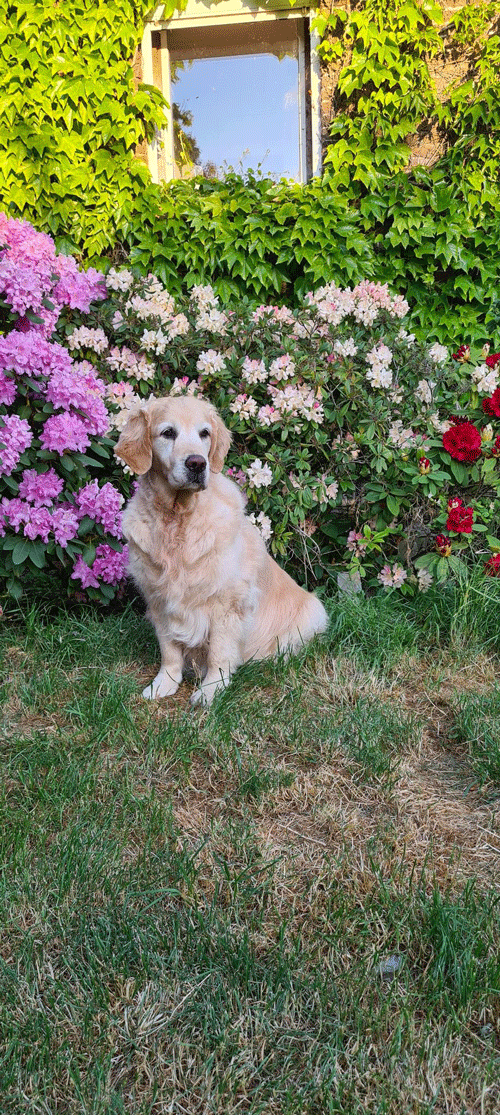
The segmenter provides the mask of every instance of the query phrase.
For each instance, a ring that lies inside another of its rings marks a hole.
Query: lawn
[[[332,598],[330,633],[297,659],[247,666],[209,712],[190,712],[188,682],[173,699],[155,704],[142,701],[140,690],[155,673],[156,643],[136,601],[109,613],[37,604],[5,615],[0,627],[4,737],[1,823],[0,1088],[3,1115],[117,1115],[306,1114],[320,1115],[496,1115],[500,1109],[500,933],[498,871],[500,844],[500,584],[493,578],[473,579],[404,600],[396,592],[367,599]]]

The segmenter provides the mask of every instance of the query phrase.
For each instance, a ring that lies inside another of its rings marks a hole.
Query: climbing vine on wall
[[[498,280],[500,121],[500,17],[497,0],[464,4],[444,28],[441,9],[435,0],[360,0],[321,11],[316,22],[324,64],[339,71],[332,127],[326,151],[324,177],[302,187],[258,179],[258,175],[210,182],[205,179],[157,187],[134,152],[163,125],[164,102],[158,89],[134,82],[133,60],[150,6],[147,0],[22,0],[8,5],[0,29],[0,207],[52,233],[61,249],[77,250],[94,262],[103,255],[130,256],[144,270],[155,269],[177,289],[211,279],[223,296],[247,295],[260,302],[270,296],[293,301],[310,287],[334,277],[345,283],[367,275],[389,281],[417,304],[422,326],[431,335],[443,337],[452,309],[464,329],[489,339],[484,319],[490,316]],[[433,166],[408,169],[409,139],[431,129],[439,136],[444,155]],[[465,60],[468,73],[438,96],[432,76],[432,62],[455,51]],[[163,19],[186,6],[187,0],[166,0]]]
[[[13,216],[24,215],[71,244],[84,245],[88,255],[97,256],[112,245],[115,226],[127,217],[134,197],[143,189],[149,177],[146,167],[133,156],[136,146],[153,134],[162,117],[162,97],[156,89],[143,85],[135,89],[132,63],[149,4],[124,0],[63,0],[21,0],[8,6],[0,27],[0,202]]]

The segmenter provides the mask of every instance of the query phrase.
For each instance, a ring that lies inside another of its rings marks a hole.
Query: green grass
[[[253,1115],[408,1115],[497,1113],[500,1108],[500,922],[495,851],[500,845],[498,741],[500,737],[499,663],[484,616],[492,601],[469,587],[409,602],[388,595],[369,601],[334,600],[329,636],[295,660],[253,664],[240,672],[209,714],[189,711],[187,685],[175,699],[155,705],[140,700],[140,689],[155,670],[156,648],[151,629],[131,604],[120,615],[33,609],[5,620],[0,630],[4,738],[0,816],[0,1095],[4,1115],[147,1115],[249,1112]]]
[[[471,764],[481,782],[488,783],[497,788],[500,786],[500,687],[496,686],[492,691],[485,694],[463,694],[458,697],[454,724],[451,731],[451,738],[467,746]]]

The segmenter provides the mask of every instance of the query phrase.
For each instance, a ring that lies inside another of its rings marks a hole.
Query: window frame
[[[316,13],[308,7],[281,7],[287,0],[273,0],[273,6],[259,7],[255,0],[223,0],[216,4],[208,4],[200,0],[189,0],[186,9],[167,20],[162,19],[163,6],[158,7],[145,24],[142,43],[143,79],[145,84],[155,85],[161,89],[168,106],[172,103],[170,72],[170,55],[168,47],[168,31],[178,29],[221,27],[225,24],[230,25],[292,19],[299,23],[298,89],[299,105],[299,150],[300,182],[304,183],[312,177],[320,176],[322,168],[321,149],[320,67],[318,53],[319,37],[312,29],[312,21]],[[175,178],[174,139],[172,112],[169,106],[165,110],[165,126],[159,130],[153,142],[147,146],[147,163],[154,182],[169,181]]]

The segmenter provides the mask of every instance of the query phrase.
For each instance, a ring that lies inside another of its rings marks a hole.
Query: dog
[[[232,437],[213,405],[203,399],[190,396],[171,396],[148,401],[132,410],[114,451],[140,478],[138,488],[123,512],[123,533],[129,547],[129,572],[147,603],[147,613],[154,626],[160,647],[161,665],[157,676],[143,691],[144,698],[164,698],[177,692],[186,662],[200,672],[200,684],[190,701],[210,704],[216,694],[227,685],[234,671],[246,661],[268,658],[280,651],[294,652],[327,627],[327,614],[318,597],[300,587],[270,556],[258,529],[245,514],[245,499],[237,485],[221,472]]]

